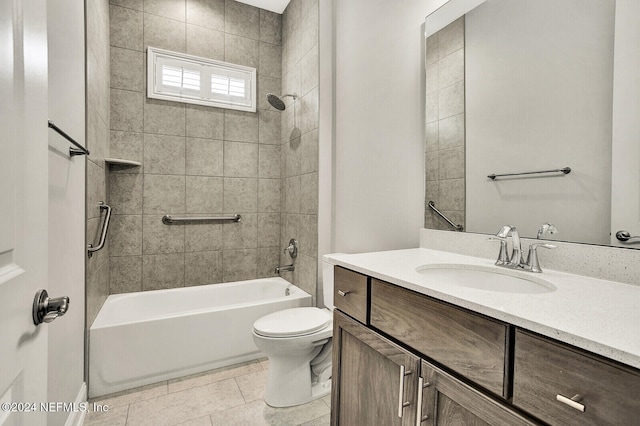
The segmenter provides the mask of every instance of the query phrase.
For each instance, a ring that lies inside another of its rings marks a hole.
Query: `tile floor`
[[[109,409],[105,412],[89,412],[84,421],[84,426],[129,426],[140,425],[167,426],[180,425],[184,426],[283,425],[325,426],[330,424],[330,396],[300,406],[287,408],[271,408],[263,400],[267,376],[268,360],[262,359],[150,385],[90,400],[90,403],[106,405]]]

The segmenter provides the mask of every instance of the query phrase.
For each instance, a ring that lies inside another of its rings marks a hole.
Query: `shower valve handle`
[[[296,258],[298,253],[298,244],[297,240],[292,238],[291,240],[290,238],[289,244],[284,250],[285,255],[288,252],[291,258]]]

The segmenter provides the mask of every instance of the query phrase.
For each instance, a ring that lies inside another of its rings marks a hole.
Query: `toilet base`
[[[326,381],[314,384],[311,387],[311,395],[306,398],[299,399],[294,403],[286,403],[283,401],[269,402],[268,396],[265,396],[265,402],[270,406],[276,408],[282,408],[295,406],[305,404],[315,400],[319,399],[328,395],[331,393],[331,379],[326,380]]]

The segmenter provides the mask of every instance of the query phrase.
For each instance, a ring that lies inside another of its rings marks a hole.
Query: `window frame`
[[[149,98],[229,109],[251,112],[257,112],[257,98],[256,87],[257,73],[255,68],[185,54],[152,47],[147,47],[147,97]],[[162,63],[175,66],[179,64],[192,65],[192,69],[200,71],[201,94],[192,93],[184,94],[168,91],[163,91],[161,86],[162,78]],[[240,76],[244,77],[245,86],[250,92],[243,102],[234,101],[230,98],[224,101],[218,94],[217,99],[202,96],[202,92],[207,90],[211,93],[211,74],[221,75],[236,79]]]

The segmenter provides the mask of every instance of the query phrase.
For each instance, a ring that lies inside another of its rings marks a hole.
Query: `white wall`
[[[79,156],[70,159],[68,153],[69,143],[52,130],[49,130],[49,285],[48,292],[50,297],[70,296],[70,306],[66,315],[49,324],[42,324],[49,329],[48,378],[48,402],[74,402],[83,389],[84,377],[84,345],[85,293],[84,289],[85,259],[85,157]],[[76,0],[48,0],[49,78],[49,118],[76,140],[85,146],[85,87],[84,64],[84,3]],[[61,412],[48,414],[48,425],[63,425],[71,413]]]
[[[323,10],[321,6],[320,43],[320,103],[321,107],[320,150],[320,200],[332,202],[332,210],[321,208],[319,221],[320,229],[320,254],[328,252],[358,252],[418,247],[420,229],[424,224],[424,46],[423,23],[426,16],[446,1],[440,0],[407,0],[391,2],[387,0],[333,1],[333,28],[327,30],[332,32],[334,45],[333,56],[328,58],[324,46],[332,41],[323,30]],[[322,108],[329,94],[333,96],[333,122],[328,125],[323,119]],[[333,76],[334,92],[322,89]],[[325,60],[333,60],[334,67],[322,66]],[[330,243],[323,244],[327,232],[331,232]],[[324,181],[323,174],[333,177]],[[327,213],[333,216],[325,222]],[[331,151],[326,145],[332,141]],[[330,221],[331,230],[325,228]],[[336,74],[331,75],[327,68]]]
[[[558,240],[605,244],[609,242],[611,162],[614,0],[578,0],[558,2],[554,0],[495,0],[484,4],[467,14],[465,24],[466,159],[466,230],[473,232],[493,233],[506,223],[515,223],[522,235],[535,236],[540,223],[553,222],[559,230]],[[570,166],[571,174],[563,176],[491,181],[486,176],[492,173],[512,173],[560,168]]]

